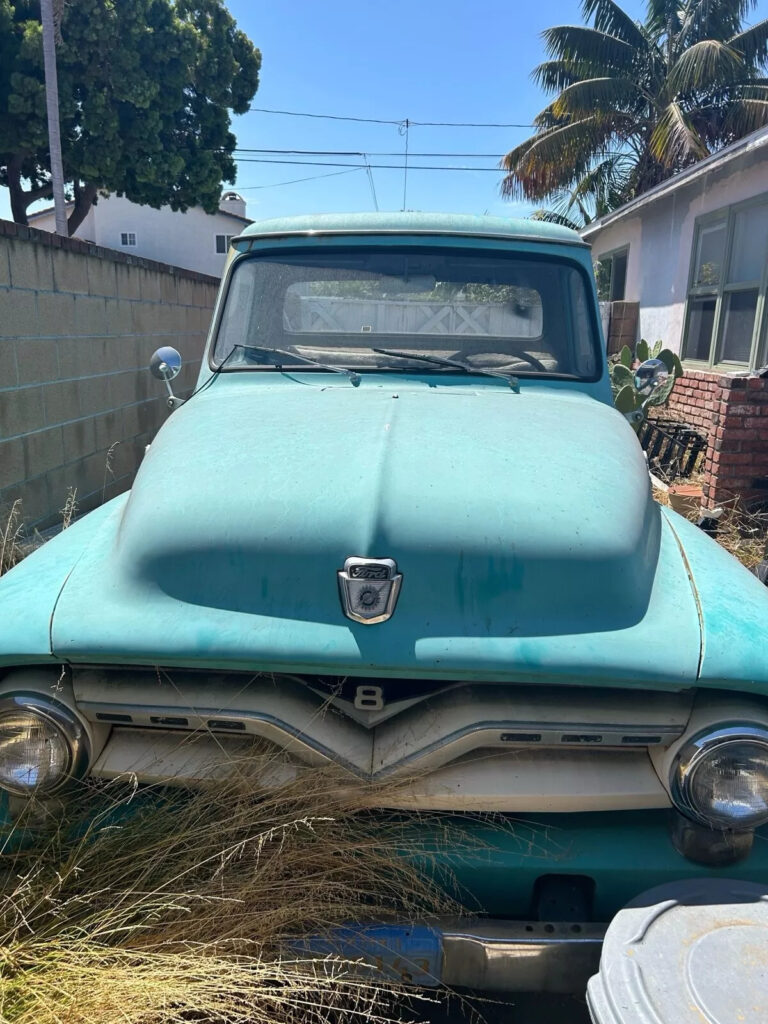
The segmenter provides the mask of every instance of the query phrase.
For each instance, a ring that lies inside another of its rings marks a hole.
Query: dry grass
[[[752,568],[768,557],[768,514],[751,511],[735,504],[726,507],[722,517],[718,522],[718,530],[716,540],[747,567]]]
[[[0,575],[8,571],[24,557],[25,551],[22,542],[24,530],[22,515],[22,505],[21,500],[17,499],[6,513],[0,517]]]
[[[16,827],[15,840],[26,829],[32,852],[4,853],[0,913],[0,1020],[5,1024],[178,1024],[194,1021],[214,1024],[314,1024],[359,1018],[375,1022],[393,1019],[395,986],[359,978],[345,962],[319,964],[298,955],[291,941],[348,922],[415,918],[459,910],[436,881],[428,881],[403,854],[413,847],[413,834],[393,816],[370,816],[344,804],[338,770],[308,769],[277,791],[260,793],[245,771],[237,781],[189,794],[177,791],[135,792],[126,780],[86,789],[63,808],[31,807]],[[445,834],[452,846],[470,842],[465,836]]]
[[[60,511],[62,522],[61,528],[64,530],[68,528],[76,517],[78,508],[77,503],[77,489],[73,487],[68,488],[64,504]]]
[[[752,510],[737,501],[722,504],[723,512],[719,519],[715,539],[728,551],[748,568],[752,568],[768,557],[768,512]],[[654,487],[654,499],[662,505],[670,505],[669,496],[665,490]],[[698,518],[698,511],[689,517],[694,521]],[[697,481],[687,479],[679,483],[694,483]]]

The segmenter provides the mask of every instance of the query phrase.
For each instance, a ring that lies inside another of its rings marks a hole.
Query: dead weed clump
[[[748,568],[753,568],[768,556],[768,513],[752,511],[736,505],[726,508],[718,523],[716,540]]]
[[[426,880],[406,855],[414,840],[395,816],[357,812],[343,803],[337,772],[307,768],[275,792],[260,792],[244,779],[191,793],[175,790],[139,791],[124,779],[92,788],[55,810],[30,807],[5,844],[0,910],[0,1020],[5,1024],[183,1024],[323,1024],[340,1019],[391,1020],[397,987],[387,982],[358,977],[349,962],[315,959],[298,944],[303,936],[326,934],[337,925],[371,920],[408,919],[458,911],[437,881]],[[7,852],[24,835],[26,850]]]
[[[24,526],[21,509],[21,499],[16,499],[8,510],[0,518],[0,576],[7,572],[23,558],[26,553],[22,542],[23,538]]]

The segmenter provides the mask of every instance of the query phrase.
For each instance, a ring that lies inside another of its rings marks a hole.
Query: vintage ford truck
[[[0,580],[0,786],[15,797],[55,794],[72,779],[134,773],[141,783],[203,779],[224,752],[267,740],[286,762],[343,765],[350,778],[399,781],[381,801],[405,814],[427,810],[459,817],[478,839],[474,856],[438,852],[485,913],[468,922],[428,922],[423,928],[373,929],[376,942],[418,963],[413,979],[491,989],[580,989],[597,970],[607,921],[602,968],[590,984],[591,1009],[599,1022],[657,1018],[624,1016],[614,991],[640,986],[657,1014],[658,950],[643,962],[643,938],[685,933],[687,910],[714,915],[708,934],[739,917],[738,935],[717,954],[746,992],[751,983],[739,943],[766,933],[768,773],[768,589],[694,525],[654,501],[644,456],[631,425],[613,407],[589,249],[575,233],[550,224],[464,216],[383,213],[257,222],[233,241],[196,389],[184,402],[171,391],[179,354],[161,349],[151,362],[174,410],[148,450],[131,489],[73,524]],[[705,977],[672,1019],[711,1005],[711,972],[686,960],[678,969]],[[485,819],[492,814],[518,818],[521,827],[504,834]],[[642,929],[622,925],[630,913],[645,915]],[[525,842],[525,831],[553,842]]]

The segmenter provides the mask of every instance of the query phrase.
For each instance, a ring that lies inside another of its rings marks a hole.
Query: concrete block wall
[[[707,437],[707,446],[702,467],[704,498],[711,505],[732,501],[737,498],[768,500],[768,379],[755,376],[739,376],[686,369],[684,375],[676,384],[667,407],[659,411],[661,418],[669,417],[689,424]]]
[[[179,349],[185,362],[175,389],[182,395],[191,388],[196,378],[219,279],[0,220],[0,515],[20,498],[26,524],[41,529],[56,523],[70,488],[76,488],[78,510],[85,511],[129,488],[145,447],[166,417],[165,388],[146,370],[152,351],[164,344]]]

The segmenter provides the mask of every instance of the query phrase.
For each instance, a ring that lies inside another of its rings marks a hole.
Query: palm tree
[[[745,29],[745,20],[757,0],[649,0],[644,23],[635,22],[612,0],[582,0],[582,15],[592,26],[557,26],[544,31],[548,59],[534,70],[533,79],[556,98],[535,118],[536,133],[505,155],[500,165],[507,171],[501,188],[504,196],[552,202],[552,210],[539,212],[539,217],[582,225],[665,180],[679,170],[768,123],[768,18]]]

